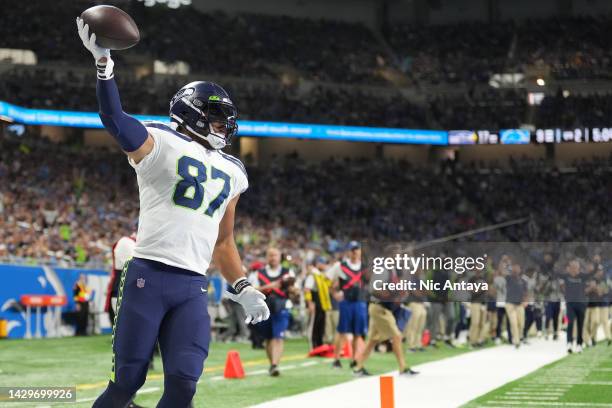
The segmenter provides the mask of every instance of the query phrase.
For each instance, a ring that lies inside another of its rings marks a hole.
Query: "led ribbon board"
[[[238,136],[317,139],[386,143],[448,145],[448,132],[444,131],[408,129],[364,127],[273,122],[249,121],[238,121],[239,127]],[[97,112],[66,111],[35,109],[24,108],[0,101],[0,116],[8,120],[28,125],[40,125],[63,126],[85,128],[103,128]],[[133,115],[140,120],[151,120],[169,123],[169,118],[165,116],[141,115]]]

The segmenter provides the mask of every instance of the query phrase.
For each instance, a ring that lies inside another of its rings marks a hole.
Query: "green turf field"
[[[612,408],[612,347],[608,347],[602,342],[598,346],[587,349],[582,354],[574,354],[546,366],[524,377],[509,383],[466,404],[463,408],[488,407],[527,407],[534,408],[569,407],[592,408]]]
[[[287,340],[285,351],[285,358],[281,366],[281,377],[272,378],[267,375],[268,364],[263,350],[252,350],[248,344],[211,343],[210,355],[206,363],[205,373],[199,385],[195,400],[195,407],[245,407],[261,402],[351,380],[353,376],[346,362],[342,371],[329,368],[331,360],[305,357],[308,349],[306,340]],[[77,386],[77,404],[67,406],[90,407],[94,399],[103,389],[110,375],[111,353],[109,336],[93,336],[95,337],[30,340],[10,340],[0,341],[0,386]],[[136,401],[147,407],[154,407],[162,392],[163,378],[161,362],[156,360],[155,370],[151,372]],[[225,380],[221,378],[227,352],[231,348],[239,351],[248,377],[241,380]],[[468,349],[453,349],[442,346],[441,348],[407,355],[407,362],[414,365],[463,353]],[[374,354],[366,366],[374,374],[388,372],[396,369],[395,359],[391,353],[383,354]],[[40,404],[11,403],[3,405],[16,407],[43,406]],[[53,404],[53,406],[65,406],[68,404]]]

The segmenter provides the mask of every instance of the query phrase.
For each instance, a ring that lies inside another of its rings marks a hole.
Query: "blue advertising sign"
[[[451,145],[455,145],[474,144],[478,143],[479,139],[477,133],[471,130],[449,130],[448,143]]]
[[[109,277],[108,271],[98,270],[58,268],[46,266],[27,266],[4,264],[0,264],[0,279],[2,283],[0,287],[0,319],[7,320],[8,338],[23,338],[26,334],[26,327],[30,326],[32,336],[36,331],[45,337],[50,330],[54,330],[52,319],[47,315],[51,312],[50,308],[42,308],[41,321],[37,322],[34,312],[28,317],[20,301],[22,295],[61,295],[66,296],[68,302],[66,306],[62,307],[62,312],[71,312],[75,310],[75,305],[72,294],[72,289],[81,274],[85,274],[87,284],[91,291],[91,311],[102,314]],[[98,327],[103,331],[108,331],[111,325],[107,318],[98,322]]]
[[[345,126],[291,123],[248,121],[239,121],[239,135],[245,136],[297,138],[389,143],[447,145],[448,141],[448,131],[429,130]],[[30,125],[42,125],[63,126],[87,128],[103,128],[97,113],[93,112],[66,111],[33,109],[24,108],[0,101],[0,115],[12,121]],[[169,123],[168,116],[133,115],[140,120],[153,120]]]
[[[530,139],[530,131],[526,129],[502,129],[500,132],[500,138],[501,144],[529,144],[531,140]]]

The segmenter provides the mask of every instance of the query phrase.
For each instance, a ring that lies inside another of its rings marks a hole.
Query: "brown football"
[[[96,33],[96,43],[103,48],[108,48],[114,50],[121,50],[129,48],[135,45],[140,41],[140,35],[139,30],[134,21],[127,13],[117,7],[106,5],[100,5],[89,8],[82,13],[81,16],[85,23],[89,25],[89,33]]]

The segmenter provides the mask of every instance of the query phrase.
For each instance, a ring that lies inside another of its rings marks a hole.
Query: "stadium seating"
[[[561,93],[544,98],[541,105],[538,110],[538,115],[535,121],[539,127],[563,127],[569,129],[580,127],[609,127],[612,116],[612,95],[608,94],[572,95],[566,97]]]
[[[555,79],[609,79],[612,49],[604,39],[610,36],[610,19],[585,17],[489,23],[475,22],[428,26],[396,23],[381,27],[381,36],[362,24],[241,13],[201,12],[189,7],[170,10],[165,6],[145,7],[139,1],[119,4],[135,17],[143,34],[140,46],[115,55],[123,100],[127,111],[146,114],[166,114],[169,97],[187,80],[183,77],[133,77],[128,66],[136,61],[184,61],[203,78],[222,76],[241,112],[241,118],[247,119],[395,127],[458,129],[466,128],[495,129],[516,127],[528,122],[538,126],[609,126],[609,96],[573,96],[567,99],[549,95],[532,116],[529,112],[525,90],[483,90],[493,73],[526,73],[535,66]],[[48,2],[37,4],[1,0],[6,22],[0,28],[0,48],[32,49],[37,55],[40,67],[32,71],[18,67],[0,70],[0,99],[30,107],[87,110],[96,110],[91,76],[85,76],[79,71],[92,65],[80,46],[72,20],[89,2],[69,2],[58,8]],[[442,85],[455,92],[431,92],[432,85]],[[185,37],[202,39],[202,47],[194,47]],[[42,27],[47,19],[65,23]],[[382,73],[389,68],[398,75],[391,77]],[[417,98],[407,96],[406,90],[420,94]],[[351,83],[351,88],[330,84]],[[300,79],[313,82],[300,87]],[[376,93],[369,89],[373,84],[377,86]]]
[[[474,239],[541,241],[552,240],[609,241],[610,212],[606,209],[611,159],[580,164],[572,173],[560,172],[538,161],[516,160],[509,170],[484,172],[487,166],[463,166],[445,162],[436,167],[416,168],[407,163],[390,160],[328,160],[317,164],[304,162],[295,155],[273,159],[268,167],[248,167],[251,186],[240,202],[237,237],[247,262],[261,255],[269,242],[275,242],[288,251],[301,251],[314,245],[325,251],[335,251],[339,243],[358,236],[364,239],[429,240],[482,225],[528,216],[533,217],[530,226],[504,230],[504,236],[481,234]],[[104,263],[114,239],[134,229],[138,211],[138,198],[134,176],[123,155],[69,144],[56,145],[38,137],[3,136],[0,140],[0,259],[15,262],[26,262],[39,259],[56,264],[70,265],[87,262],[99,266]],[[398,190],[397,185],[410,187]]]
[[[179,60],[189,63],[193,71],[227,75],[265,77],[277,76],[278,72],[293,71],[308,78],[330,81],[353,82],[384,82],[375,72],[388,59],[371,31],[361,24],[244,14],[202,13],[190,7],[171,10],[164,6],[149,8],[138,2],[119,5],[132,15],[140,28],[142,40],[139,46],[126,52],[118,53],[115,58],[120,60],[124,57],[145,56],[171,62]],[[76,34],[74,19],[88,6],[87,2],[69,2],[59,7],[51,3],[20,3],[14,0],[2,0],[4,23],[0,29],[0,48],[12,48],[31,49],[37,54],[39,61],[82,64],[89,62]],[[43,23],[56,20],[58,24],[50,25]],[[330,41],[319,41],[327,37]]]

